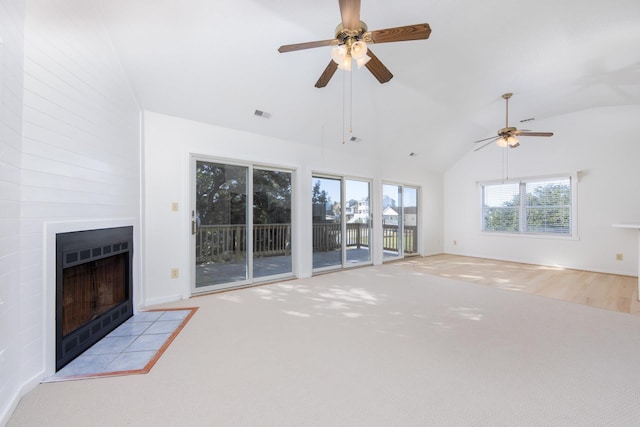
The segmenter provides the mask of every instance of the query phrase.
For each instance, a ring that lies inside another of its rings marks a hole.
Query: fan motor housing
[[[345,29],[343,24],[341,23],[336,27],[335,38],[339,40],[340,44],[345,44],[348,39],[356,41],[362,40],[365,34],[368,30],[367,24],[360,20],[360,28],[356,29]]]
[[[517,130],[517,128],[515,127],[506,127],[504,128],[503,128],[498,131],[498,135],[504,137],[502,136],[507,136],[511,134]]]

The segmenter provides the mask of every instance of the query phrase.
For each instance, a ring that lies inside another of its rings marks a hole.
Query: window
[[[482,231],[493,232],[573,236],[573,190],[571,177],[558,177],[556,178],[533,179],[495,184],[482,184]]]

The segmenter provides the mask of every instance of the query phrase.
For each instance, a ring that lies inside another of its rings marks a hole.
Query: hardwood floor
[[[640,316],[640,303],[638,299],[638,277],[616,275],[536,265],[444,254],[420,258],[410,258],[403,260],[400,264],[418,271],[463,281],[542,296]]]

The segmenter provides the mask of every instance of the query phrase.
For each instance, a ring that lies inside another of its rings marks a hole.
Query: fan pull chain
[[[350,85],[349,89],[350,95],[349,93],[350,98],[349,115],[350,115],[349,132],[351,136],[353,132],[353,72],[351,72],[350,74],[349,72],[350,78]]]
[[[346,78],[345,73],[341,73],[343,76],[342,81],[343,79],[342,102],[342,144],[346,143],[345,139],[346,117]]]
[[[508,147],[503,149],[503,181],[508,181],[509,179],[509,149]]]
[[[350,139],[353,132],[353,73],[343,73],[343,101],[342,99],[343,108],[342,115],[343,113],[342,122],[342,144],[346,143],[345,133],[347,128],[346,126],[347,114],[347,81],[346,74],[350,75],[349,76],[349,86],[348,90],[349,104],[348,108],[349,110],[349,127],[348,131],[350,135]]]

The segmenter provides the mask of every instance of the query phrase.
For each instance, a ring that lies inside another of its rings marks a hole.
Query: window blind
[[[483,195],[482,200],[482,231],[493,232],[568,235],[572,235],[572,187],[571,177],[559,177],[550,179],[532,180],[494,184],[486,184],[482,186]]]

